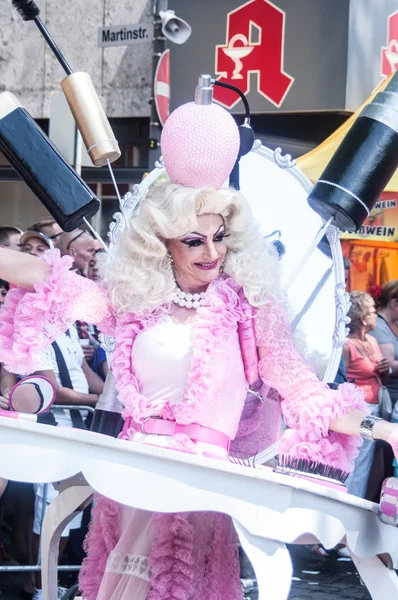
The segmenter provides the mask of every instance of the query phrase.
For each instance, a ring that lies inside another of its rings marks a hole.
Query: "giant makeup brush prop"
[[[71,68],[50,34],[40,17],[40,9],[33,0],[12,0],[13,5],[25,21],[34,21],[57,59],[68,76],[61,82],[61,86],[82,137],[88,153],[94,165],[100,167],[107,164],[111,172],[112,180],[114,181],[110,163],[119,158],[121,154],[118,144],[89,75],[83,72],[73,72]]]
[[[72,231],[84,222],[88,223],[86,219],[96,213],[100,206],[99,201],[82,179],[64,158],[14,95],[9,92],[2,92],[0,96],[0,149],[13,167],[51,214],[64,231]]]

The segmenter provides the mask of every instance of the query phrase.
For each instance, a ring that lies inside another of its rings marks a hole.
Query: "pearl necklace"
[[[205,300],[206,292],[190,294],[192,293],[187,293],[183,291],[177,287],[173,301],[176,305],[177,304],[182,307],[192,308],[196,309],[203,305]]]

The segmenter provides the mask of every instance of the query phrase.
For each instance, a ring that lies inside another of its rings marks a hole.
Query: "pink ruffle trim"
[[[35,292],[30,292],[25,289],[13,289],[7,295],[6,301],[0,315],[0,361],[12,372],[23,374],[34,372],[39,351],[49,345],[78,318],[92,323],[105,319],[108,309],[105,298],[95,283],[70,271],[74,259],[68,256],[60,257],[59,249],[46,251],[43,260],[53,269],[45,281],[35,284]]]
[[[316,442],[310,442],[303,440],[298,431],[293,429],[287,429],[281,438],[278,450],[278,454],[288,454],[295,457],[308,459],[336,467],[348,472],[352,471],[354,465],[354,461],[362,444],[362,438],[358,436],[347,435],[335,433],[330,433],[328,437],[323,438]]]
[[[368,413],[368,409],[363,392],[357,387],[350,383],[340,384],[337,390],[331,390],[325,387],[324,393],[319,395],[311,394],[311,399],[303,405],[300,415],[299,431],[302,438],[311,441],[315,441],[328,435],[330,424],[332,421],[341,417],[348,412],[354,409],[360,410]]]
[[[159,514],[154,517],[153,525],[154,541],[149,557],[152,574],[150,591],[147,600],[188,600],[194,598],[202,598],[208,600],[242,600],[242,590],[239,575],[238,538],[229,516],[210,512],[194,513]]]
[[[7,295],[6,301],[0,315],[0,359],[10,371],[18,373],[29,373],[33,371],[38,350],[55,340],[44,327],[44,314],[55,324],[56,315],[63,300],[64,289],[68,284],[69,271],[74,259],[70,257],[60,258],[59,250],[48,251],[44,257],[45,262],[51,266],[53,270],[46,281],[35,285],[35,292],[30,292],[25,289],[13,289]],[[64,310],[63,321],[66,325],[67,319]]]
[[[211,371],[211,358],[213,349],[228,331],[235,330],[238,322],[244,319],[238,292],[240,288],[231,280],[219,278],[208,287],[206,294],[206,304],[198,308],[192,334],[192,356],[187,388],[184,399],[174,410],[175,419],[178,423],[185,424],[196,422],[197,416],[203,405],[210,401]]]
[[[106,565],[110,552],[114,549],[117,543],[119,535],[119,504],[109,499],[98,494],[95,494],[95,501],[88,533],[84,542],[83,547],[87,555],[82,564],[79,577],[79,587],[85,600],[96,600],[104,573],[105,573]]]
[[[122,415],[125,420],[129,417],[133,418],[135,422],[140,423],[150,414],[147,398],[139,393],[139,388],[132,362],[132,357],[133,345],[137,335],[143,331],[149,326],[155,323],[166,314],[166,307],[161,307],[155,311],[139,316],[137,315],[127,314],[118,321],[116,329],[115,342],[115,349],[112,356],[112,367],[115,377],[116,386],[120,400],[123,404],[124,408]]]
[[[283,435],[281,439],[278,452],[282,454],[289,454],[293,456],[321,462],[340,468],[346,471],[352,471],[354,461],[362,444],[361,436],[346,435],[329,431],[330,423],[354,409],[368,413],[368,408],[361,390],[351,383],[344,383],[339,386],[338,390],[325,390],[325,394],[320,398],[314,397],[302,411],[300,417],[300,429],[288,429]],[[329,402],[325,402],[325,397],[329,398]]]
[[[184,401],[173,407],[165,403],[161,416],[166,419],[174,420],[182,424],[197,422],[200,409],[209,399],[211,382],[210,365],[213,348],[217,345],[217,341],[229,331],[236,329],[238,321],[243,319],[238,292],[239,286],[223,278],[219,278],[209,286],[206,296],[206,305],[198,308],[192,334],[192,356],[187,388]],[[112,365],[119,397],[124,406],[123,418],[132,417],[138,424],[151,414],[147,399],[140,393],[132,362],[133,345],[136,337],[149,326],[157,322],[168,314],[168,306],[163,306],[150,313],[139,315],[128,314],[119,320],[116,331],[115,349],[112,359]]]
[[[148,600],[184,600],[193,597],[194,587],[194,562],[193,558],[194,544],[193,526],[189,522],[189,513],[175,513],[171,514],[156,514],[153,521],[154,541],[149,557],[152,574],[150,591],[148,595]]]

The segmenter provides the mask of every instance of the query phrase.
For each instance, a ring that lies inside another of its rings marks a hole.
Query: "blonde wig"
[[[119,234],[117,242],[101,266],[102,275],[109,290],[113,307],[118,315],[128,312],[141,313],[172,301],[176,283],[167,247],[167,240],[178,238],[197,229],[197,216],[213,213],[223,217],[229,237],[226,238],[227,252],[224,271],[239,284],[243,285],[246,296],[253,306],[262,306],[270,295],[279,296],[279,279],[278,256],[273,246],[262,237],[257,224],[246,201],[240,193],[232,189],[192,189],[167,182],[152,187],[143,198],[135,215],[131,218],[129,229]]]

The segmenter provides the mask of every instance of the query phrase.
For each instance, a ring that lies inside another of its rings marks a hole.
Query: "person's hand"
[[[376,365],[375,369],[377,374],[382,376],[388,374],[390,366],[389,362],[386,358],[382,358]]]
[[[0,409],[3,410],[8,410],[9,408],[9,403],[8,399],[2,396],[0,396]]]
[[[84,345],[86,346],[82,346],[84,357],[89,364],[93,358],[95,352],[95,348],[91,345]]]
[[[86,395],[87,400],[86,401],[87,405],[95,407],[95,406],[98,401],[99,397],[98,395],[93,393],[90,393]]]

